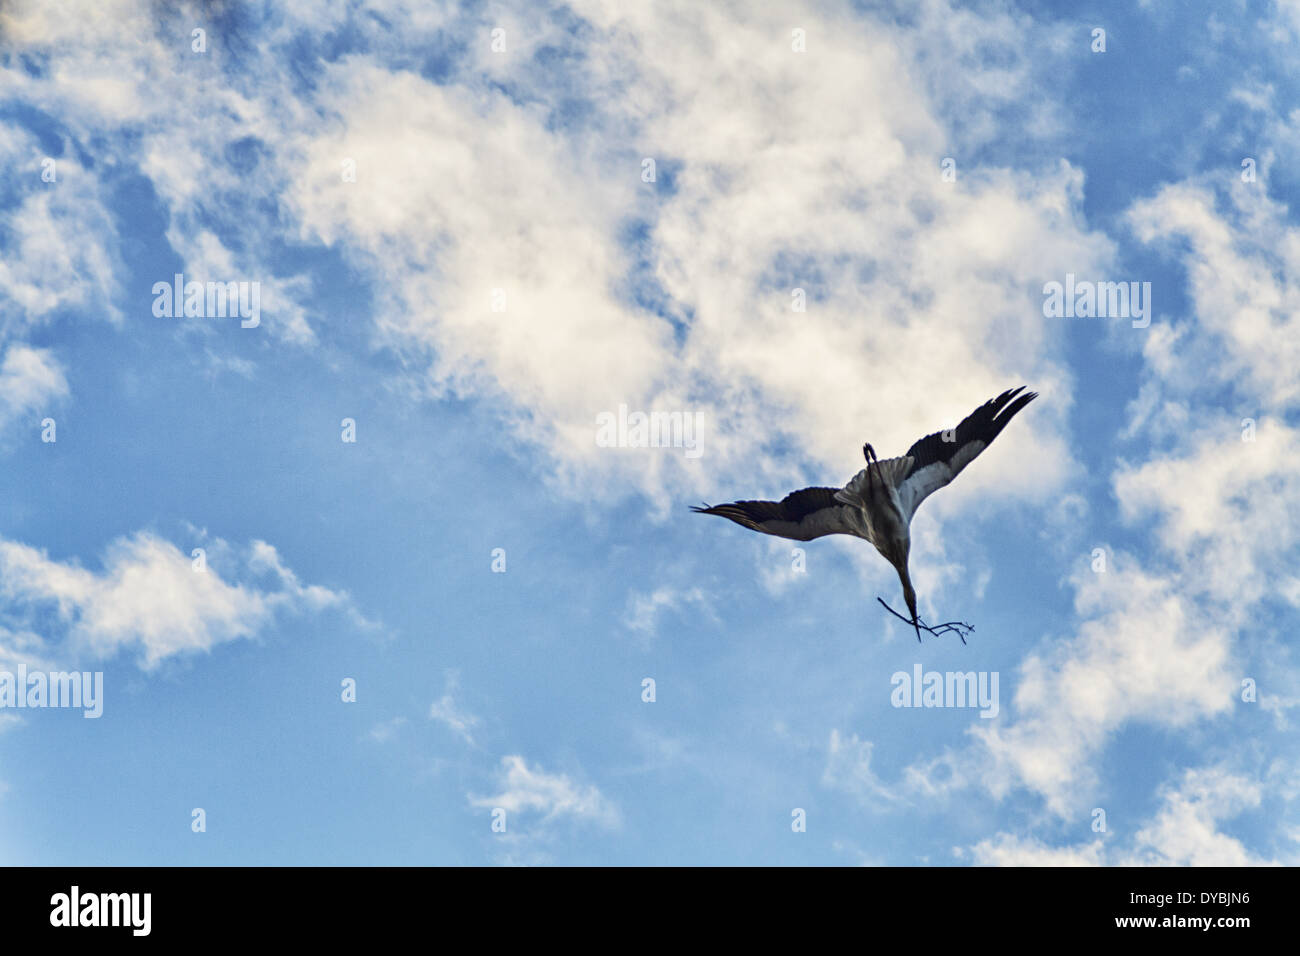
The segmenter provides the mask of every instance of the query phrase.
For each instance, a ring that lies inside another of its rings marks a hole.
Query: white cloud
[[[293,344],[308,346],[316,343],[318,337],[307,319],[307,311],[302,302],[311,290],[311,280],[306,276],[278,277],[258,261],[257,256],[237,255],[227,249],[213,233],[198,226],[198,217],[193,210],[177,216],[185,222],[184,229],[174,224],[167,232],[168,242],[183,259],[185,282],[238,282],[257,283],[258,329],[263,322],[274,335]],[[179,319],[179,328],[192,333],[211,336],[220,334],[222,321],[234,320],[210,319]],[[158,275],[156,281],[172,283],[172,275]],[[227,311],[234,313],[236,306],[232,304]],[[251,317],[240,313],[240,319]]]
[[[498,774],[501,791],[495,795],[480,797],[469,795],[469,801],[472,806],[488,808],[501,808],[512,814],[539,816],[542,825],[563,817],[608,827],[616,826],[620,820],[617,808],[594,786],[582,786],[563,774],[548,774],[539,767],[530,768],[523,756],[509,755],[502,758]]]
[[[624,625],[645,640],[652,638],[657,632],[659,618],[665,610],[682,611],[690,607],[711,618],[715,616],[710,603],[704,591],[698,587],[683,588],[665,585],[650,592],[633,591],[629,594],[627,610],[624,617]]]
[[[49,350],[32,348],[24,345],[14,344],[9,346],[0,362],[0,428],[4,428],[34,411],[38,415],[28,423],[35,429],[41,412],[47,410],[50,402],[68,395],[68,386],[63,368]]]
[[[686,4],[652,10],[590,1],[572,7],[589,24],[580,38],[533,9],[465,13],[452,7],[390,3],[383,18],[361,18],[362,48],[414,66],[410,48],[449,24],[482,37],[444,84],[378,66],[375,53],[358,53],[324,66],[312,91],[301,89],[286,48],[295,38],[336,28],[314,5],[289,5],[268,26],[266,46],[240,48],[251,83],[231,82],[228,39],[214,31],[207,54],[192,53],[188,34],[141,4],[120,0],[89,8],[73,27],[34,2],[10,4],[3,25],[15,48],[49,57],[43,77],[7,69],[13,92],[148,176],[169,213],[168,238],[192,275],[258,279],[279,304],[264,321],[273,334],[306,345],[318,339],[302,303],[309,290],[304,277],[276,277],[266,264],[271,242],[289,230],[337,249],[376,284],[376,335],[434,387],[494,402],[514,435],[544,451],[540,467],[559,489],[586,498],[644,492],[662,515],[674,501],[718,493],[735,480],[788,490],[809,471],[828,484],[850,477],[863,438],[897,451],[1009,385],[1027,381],[1049,396],[932,514],[940,518],[975,494],[1048,501],[1074,467],[1062,431],[1071,398],[1056,331],[1042,319],[1035,290],[1046,277],[1096,270],[1113,256],[1111,243],[1082,224],[1082,173],[1064,164],[1032,171],[961,166],[957,183],[942,183],[937,162],[957,145],[977,147],[1001,128],[998,112],[1033,88],[1045,67],[1025,50],[1060,49],[1067,30],[996,10],[971,13],[931,0],[900,19],[865,20],[846,7],[804,6],[785,11]],[[710,426],[702,460],[685,459],[677,449],[606,449],[595,446],[595,416],[626,402],[632,409],[701,412]],[[574,74],[552,69],[532,54],[580,44]],[[1026,135],[1049,135],[1054,124],[1047,98],[1034,99]],[[236,251],[215,238],[218,226],[237,227],[244,244]],[[489,27],[508,27],[508,53],[489,50]],[[790,22],[807,30],[808,53],[790,51]],[[641,160],[657,158],[660,181],[641,182]],[[808,292],[807,312],[790,311],[791,287]],[[574,101],[594,118],[556,122]],[[356,160],[357,182],[342,181],[342,160]],[[505,291],[506,311],[491,311],[492,290]],[[1030,454],[1038,466],[1032,475],[1013,463]]]
[[[1142,558],[1112,552],[1104,575],[1081,569],[1072,578],[1079,621],[1072,635],[1024,657],[1015,680],[1014,719],[972,730],[970,746],[917,761],[904,775],[909,787],[929,796],[946,794],[972,782],[1000,798],[1018,787],[1039,795],[1059,817],[1079,813],[1097,787],[1097,760],[1117,730],[1134,723],[1183,729],[1205,724],[1236,706],[1245,655],[1258,644],[1239,641],[1257,622],[1262,601],[1290,598],[1300,533],[1300,479],[1294,463],[1300,450],[1300,434],[1282,418],[1300,397],[1292,352],[1300,337],[1293,329],[1300,306],[1300,232],[1286,225],[1283,208],[1243,184],[1218,195],[1205,183],[1194,180],[1162,188],[1154,198],[1135,204],[1128,217],[1140,239],[1154,243],[1178,240],[1190,282],[1191,313],[1152,324],[1144,343],[1145,379],[1125,437],[1155,443],[1144,462],[1121,462],[1112,479],[1122,518],[1130,527],[1148,529],[1155,545]],[[1228,386],[1235,401],[1227,407],[1207,398],[1206,375]],[[1254,419],[1253,440],[1243,441],[1244,418]],[[1278,669],[1278,659],[1266,653],[1261,660]]]
[[[583,496],[645,491],[658,506],[742,473],[755,485],[785,485],[805,462],[842,480],[852,473],[863,437],[898,450],[1015,381],[1028,380],[1054,394],[1051,406],[1005,438],[1003,461],[972,472],[971,491],[1042,499],[1066,477],[1071,458],[1057,432],[1069,403],[1068,386],[1033,290],[1044,278],[1105,261],[1111,245],[1080,226],[1081,175],[1064,165],[1032,178],[1003,170],[968,170],[957,189],[939,179],[944,134],[889,39],[839,16],[803,11],[818,51],[802,57],[788,52],[788,17],[688,5],[670,15],[590,4],[577,7],[598,30],[599,42],[586,45],[590,102],[602,122],[555,134],[546,111],[571,92],[560,78],[536,74],[524,51],[501,57],[481,50],[483,69],[530,90],[523,104],[471,77],[446,87],[377,69],[360,56],[327,69],[321,98],[333,121],[296,141],[307,172],[293,180],[288,199],[308,235],[347,246],[367,263],[381,290],[384,340],[427,365],[439,386],[505,401],[512,428],[550,453],[550,471],[564,489]],[[597,449],[593,440],[595,416],[622,403],[646,410],[699,410],[711,424],[703,459],[695,463],[663,450]],[[661,307],[689,330],[631,300],[625,290],[639,282],[658,286]],[[646,224],[647,242],[620,249],[619,238],[638,219]],[[657,156],[663,179],[648,185],[639,176],[643,156]],[[358,183],[338,183],[338,157],[358,159]],[[790,288],[798,284],[811,296],[807,313],[790,312]],[[1009,463],[1031,452],[1039,466],[1031,481]],[[492,289],[505,290],[506,312],[490,311]],[[767,442],[789,441],[788,455],[763,454]]]
[[[0,213],[0,236],[4,241],[4,256],[0,260],[0,303],[10,315],[5,321],[5,333],[46,320],[59,310],[78,307],[91,315],[116,321],[120,316],[113,303],[121,270],[115,221],[100,197],[101,187],[93,172],[64,151],[64,155],[49,158],[32,137],[5,123],[0,123],[0,163],[12,171],[23,197],[13,209]],[[51,168],[56,178],[51,182],[42,181],[42,172]],[[42,163],[53,159],[53,167],[42,167]]]
[[[87,654],[96,659],[110,658],[125,648],[139,650],[141,667],[148,671],[174,655],[206,651],[223,642],[252,636],[268,625],[277,612],[317,611],[330,606],[351,607],[347,595],[316,586],[302,586],[266,542],[254,541],[246,557],[236,557],[222,569],[210,563],[205,570],[195,570],[193,559],[168,542],[146,531],[115,540],[106,550],[101,573],[50,558],[45,552],[18,542],[0,539],[0,594],[7,603],[2,612],[7,619],[28,620],[52,610],[65,639],[56,647],[47,641],[44,651],[61,655]],[[274,573],[279,579],[275,588],[226,581],[221,571],[227,573]],[[214,554],[230,550],[218,540],[210,546]]]
[[[393,738],[397,733],[407,722],[407,718],[399,716],[383,722],[376,723],[369,731],[369,737],[378,743],[384,743]]]
[[[454,671],[447,674],[444,694],[440,699],[432,703],[429,714],[430,718],[446,725],[468,744],[474,745],[473,730],[480,722],[478,717],[466,711],[456,703],[453,695],[459,685],[458,677]]]
[[[1100,841],[1075,846],[1055,847],[1046,844],[1035,838],[1000,832],[996,837],[982,841],[968,850],[957,849],[956,855],[960,858],[969,857],[975,865],[1008,867],[1013,866],[1043,867],[1048,866],[1104,866],[1104,844]]]
[[[1288,558],[1300,542],[1300,471],[1294,464],[1300,457],[1300,432],[1271,416],[1257,422],[1254,441],[1243,441],[1238,417],[1219,416],[1219,420],[1202,418],[1200,434],[1188,437],[1179,451],[1155,457],[1139,466],[1123,466],[1114,477],[1115,492],[1126,520],[1133,521],[1155,517],[1158,542],[1194,580],[1195,589],[1224,602],[1254,604],[1266,594],[1282,591],[1294,562]]]
[[[1261,693],[1259,699],[1261,709],[1273,715],[1276,727],[1280,730],[1290,730],[1289,712],[1300,707],[1300,695],[1293,695],[1274,693]],[[1288,681],[1287,686],[1294,686],[1295,681]]]
[[[756,559],[756,571],[759,582],[770,595],[779,596],[795,583],[807,580],[810,557],[807,543],[773,538],[763,540],[763,546]],[[796,549],[803,551],[802,563],[797,565],[799,558],[796,554]]]
[[[1220,765],[1186,769],[1174,783],[1161,788],[1159,810],[1123,846],[1112,836],[1074,845],[1051,846],[1035,838],[1002,832],[966,850],[957,849],[958,857],[968,856],[978,865],[1011,866],[1246,866],[1277,865],[1280,861],[1269,860],[1251,853],[1239,840],[1220,831],[1218,825],[1260,805],[1263,789],[1260,783]]]
[[[95,143],[96,170],[139,168],[163,203],[168,215],[167,238],[181,259],[188,280],[260,282],[263,332],[287,342],[309,346],[317,341],[303,302],[311,287],[305,275],[279,276],[270,268],[271,246],[285,235],[277,208],[285,177],[297,174],[292,160],[276,161],[275,152],[287,128],[316,115],[290,93],[292,70],[280,50],[236,50],[220,27],[208,22],[208,50],[197,54],[191,47],[192,19],[182,11],[164,10],[136,0],[118,0],[81,6],[76,16],[51,17],[43,4],[19,1],[0,14],[0,25],[14,48],[45,60],[40,76],[31,76],[16,63],[4,72],[10,96],[57,117],[78,143]],[[39,314],[67,304],[99,304],[114,317],[115,272],[121,272],[119,242],[112,216],[97,199],[97,175],[69,158],[59,160],[59,183],[36,191],[12,221],[20,254],[12,267],[0,262],[0,290],[12,286],[21,305]],[[237,249],[229,249],[215,236],[214,228],[228,228],[240,236]],[[191,320],[181,327],[184,332],[210,334],[212,322]],[[232,55],[244,56],[241,81],[231,82]],[[38,151],[26,149],[39,186]],[[320,11],[301,11],[316,24]],[[171,282],[171,270],[151,279]],[[159,321],[142,309],[139,321]],[[49,214],[49,204],[58,203],[57,215]]]
[[[1072,579],[1080,622],[1074,635],[1027,654],[1014,679],[1013,719],[970,729],[970,746],[916,762],[904,774],[909,788],[929,796],[947,794],[966,786],[979,785],[1000,798],[1016,787],[1041,795],[1050,811],[1061,817],[1079,813],[1096,797],[1096,761],[1114,732],[1132,722],[1180,728],[1224,713],[1232,707],[1239,676],[1231,666],[1231,627],[1202,618],[1183,581],[1143,570],[1130,555],[1112,553],[1105,573],[1093,573],[1086,564]]]
[[[1264,402],[1264,409],[1277,411],[1300,404],[1300,377],[1294,372],[1300,365],[1300,229],[1293,225],[1286,206],[1269,199],[1262,184],[1237,182],[1230,188],[1216,191],[1199,178],[1163,187],[1154,197],[1134,204],[1127,218],[1141,241],[1181,250],[1195,322],[1183,321],[1147,338],[1145,352],[1148,365],[1176,390],[1191,394],[1205,387],[1205,377],[1232,384],[1238,394]]]
[[[860,740],[855,733],[846,739],[841,737],[838,730],[832,729],[829,742],[827,762],[822,781],[823,785],[852,793],[865,805],[879,807],[887,806],[898,802],[899,796],[882,783],[871,768],[873,742]]]
[[[1121,865],[1184,866],[1243,866],[1260,865],[1266,862],[1250,853],[1239,840],[1217,831],[1218,821],[1232,818],[1260,804],[1262,789],[1259,783],[1217,767],[1187,769],[1176,785],[1162,788],[1162,805],[1155,818],[1136,833],[1132,850],[1120,859]]]
[[[43,638],[32,630],[20,627],[14,629],[0,623],[0,670],[13,670],[21,664],[30,669],[48,669],[52,661],[47,656],[49,650]]]

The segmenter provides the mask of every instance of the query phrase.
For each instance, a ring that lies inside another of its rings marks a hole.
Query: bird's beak
[[[919,620],[917,612],[915,592],[911,584],[909,576],[904,568],[900,575],[904,591],[904,596],[918,640],[918,644],[922,642],[919,626]]]

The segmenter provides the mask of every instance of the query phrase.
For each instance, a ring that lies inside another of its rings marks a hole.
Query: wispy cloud
[[[399,716],[389,720],[377,723],[369,730],[368,737],[378,743],[384,743],[393,738],[407,722],[407,718]]]
[[[625,626],[644,641],[649,641],[657,634],[659,617],[666,611],[682,611],[688,608],[716,620],[716,615],[705,592],[700,587],[686,587],[682,588],[665,585],[648,592],[633,591],[629,596],[624,621]]]
[[[6,349],[0,365],[0,429],[36,412],[51,411],[50,403],[67,395],[69,390],[64,370],[49,350],[13,344]],[[34,436],[40,419],[33,418],[29,422]]]
[[[530,767],[523,756],[507,755],[501,759],[498,775],[499,792],[490,796],[469,796],[470,805],[485,808],[502,808],[510,814],[518,814],[544,825],[554,821],[564,819],[614,828],[620,820],[617,808],[593,785],[583,785],[562,774],[549,774],[539,767]]]
[[[873,743],[861,740],[854,734],[846,738],[842,737],[838,730],[831,730],[826,765],[822,780],[823,785],[843,790],[852,794],[865,806],[883,807],[898,803],[900,796],[884,784],[871,769]]]
[[[480,723],[479,718],[463,709],[455,700],[453,696],[459,685],[459,676],[454,672],[448,672],[446,679],[446,684],[443,696],[432,703],[429,713],[430,718],[443,724],[448,727],[464,740],[467,744],[474,745],[473,729]]]

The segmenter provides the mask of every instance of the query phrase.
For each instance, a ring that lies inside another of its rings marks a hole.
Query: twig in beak
[[[966,642],[966,635],[973,632],[974,626],[963,622],[953,621],[933,626],[928,625],[918,617],[915,621],[900,614],[889,606],[882,598],[878,597],[878,601],[883,607],[900,620],[926,631],[939,638],[947,633],[955,633],[961,640],[964,646]]]

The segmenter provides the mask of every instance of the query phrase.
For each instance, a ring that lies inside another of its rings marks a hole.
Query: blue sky
[[[114,0],[61,12],[35,1],[6,4],[0,30],[0,671],[102,671],[103,716],[67,709],[0,709],[0,860],[12,864],[1295,864],[1299,856],[1296,629],[1300,607],[1300,230],[1295,221],[1300,11],[1293,3],[699,5],[382,3],[156,4]],[[867,440],[888,457],[1022,382],[1042,393],[986,454],[917,513],[911,566],[924,617],[974,622],[971,643],[913,638],[874,598],[901,605],[895,574],[865,541],[831,538],[799,545],[688,512],[687,506],[847,482]],[[1044,316],[1044,284],[1084,280],[1151,283],[1151,321]],[[915,668],[999,675],[999,710],[894,707],[893,675]],[[259,318],[155,315],[154,284],[196,280],[259,284]],[[596,422],[623,407],[699,420],[699,447],[606,447]]]

